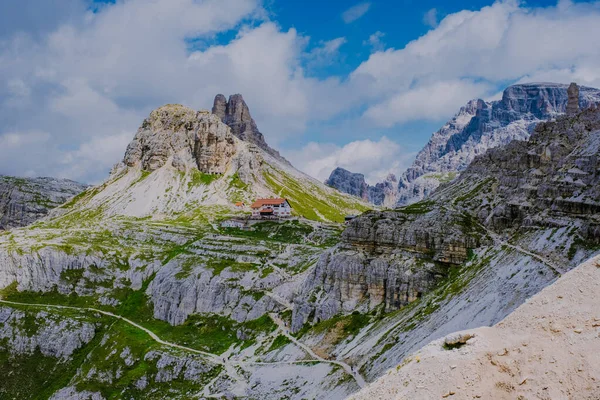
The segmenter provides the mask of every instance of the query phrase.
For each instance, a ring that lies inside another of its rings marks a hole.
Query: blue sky
[[[503,88],[513,83],[542,80],[600,86],[600,20],[600,3],[595,1],[425,1],[207,0],[129,0],[92,2],[88,0],[3,0],[0,4],[0,173],[16,175],[54,175],[89,182],[100,182],[119,159],[144,117],[154,108],[173,101],[197,108],[209,108],[216,93],[242,93],[267,140],[302,170],[322,180],[337,166],[364,173],[372,184],[390,172],[401,173],[430,136],[470,98],[497,98]]]

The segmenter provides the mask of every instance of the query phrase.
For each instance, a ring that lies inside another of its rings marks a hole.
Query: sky
[[[210,109],[215,95],[242,93],[267,142],[303,171],[323,181],[336,166],[363,173],[372,185],[390,173],[402,173],[432,134],[472,98],[495,99],[507,85],[524,82],[549,81],[600,87],[600,1],[547,1],[371,0],[367,1],[337,0],[100,0],[1,0],[0,5],[0,175],[64,177],[91,184],[103,181],[113,165],[121,160],[127,146],[145,117],[154,109],[166,103],[180,103],[196,109]]]

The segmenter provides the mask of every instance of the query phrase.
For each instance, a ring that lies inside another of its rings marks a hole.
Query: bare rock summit
[[[173,167],[181,171],[196,166],[201,172],[209,174],[222,174],[236,151],[236,145],[230,129],[215,115],[211,114],[207,111],[196,111],[180,105],[166,105],[153,111],[140,127],[133,140],[128,146],[123,163],[129,166],[140,165],[144,170],[153,171],[171,162]]]
[[[240,139],[256,145],[278,159],[289,164],[280,154],[266,143],[264,136],[259,130],[256,123],[251,115],[248,107],[241,94],[235,94],[230,96],[228,102],[223,94],[219,94],[215,96],[212,110],[212,114],[217,116],[226,124],[230,127],[233,134]]]

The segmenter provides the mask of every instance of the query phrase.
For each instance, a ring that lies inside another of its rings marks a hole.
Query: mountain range
[[[342,191],[367,200],[374,204],[390,207],[414,203],[425,198],[441,184],[455,179],[460,172],[464,170],[475,157],[485,153],[488,149],[504,145],[514,140],[526,140],[539,122],[553,119],[567,111],[568,93],[568,85],[552,83],[532,83],[514,85],[505,89],[500,100],[492,101],[485,101],[481,99],[472,100],[460,109],[456,115],[439,130],[433,134],[427,144],[417,155],[413,163],[398,179],[392,175],[383,182],[373,186],[367,185],[362,174],[353,174],[340,168],[335,169],[326,183]],[[578,104],[581,109],[600,102],[600,90],[586,87],[578,87]]]
[[[392,209],[375,209],[366,202],[371,192],[354,176],[347,177],[361,198],[342,193],[298,171],[265,143],[241,95],[216,96],[212,112],[171,104],[156,108],[140,125],[124,155],[104,183],[84,190],[30,225],[0,232],[0,398],[103,399],[115,398],[182,399],[194,398],[309,399],[377,398],[374,393],[422,393],[422,382],[437,380],[437,369],[414,369],[420,353],[430,367],[449,353],[456,357],[476,344],[453,332],[474,330],[499,324],[532,297],[553,284],[564,299],[574,289],[569,272],[600,251],[600,109],[581,100],[591,89],[547,84],[567,96],[555,101],[565,111],[528,129],[527,137],[481,151],[454,177],[430,193],[426,199]],[[279,221],[247,221],[248,209],[235,204],[265,197],[286,197],[292,206],[295,217]],[[582,366],[586,379],[572,379],[572,368],[556,369],[551,390],[567,390],[590,400],[600,395],[598,370]],[[505,377],[489,384],[481,374],[469,382],[516,389],[505,392],[514,399],[525,380],[532,393],[543,392],[544,383],[532,374],[529,381],[516,370],[497,368]],[[546,108],[547,96],[534,105],[512,88],[513,110]],[[470,137],[452,135],[440,142],[464,144],[432,161],[467,150]],[[420,373],[419,380],[391,381],[379,377],[396,377],[405,366]],[[435,397],[461,396],[458,387],[430,387]],[[486,119],[484,102],[464,126]],[[245,221],[244,228],[222,227],[223,221]],[[591,321],[580,332],[595,335]],[[563,363],[566,352],[555,354],[557,365]],[[495,119],[506,110],[496,105]],[[345,215],[359,215],[344,225]],[[592,280],[588,262],[583,268]],[[545,327],[565,331],[572,327]],[[448,350],[431,352],[446,344]],[[569,343],[568,336],[556,343]]]

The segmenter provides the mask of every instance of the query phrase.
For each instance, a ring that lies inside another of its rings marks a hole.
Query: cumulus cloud
[[[469,98],[494,96],[506,83],[547,80],[600,87],[600,3],[561,1],[554,7],[530,8],[515,0],[500,1],[476,11],[462,11],[445,16],[434,29],[400,49],[384,48],[382,32],[376,32],[364,43],[374,49],[368,58],[347,76],[327,76],[324,68],[316,75],[312,70],[344,58],[344,36],[307,46],[311,39],[293,29],[285,30],[267,18],[259,0],[127,0],[104,5],[94,12],[89,10],[87,0],[64,0],[54,8],[39,0],[23,0],[46,15],[46,21],[40,21],[40,13],[17,7],[23,3],[9,0],[0,3],[0,173],[55,175],[96,182],[104,178],[109,168],[121,157],[126,143],[152,109],[166,103],[181,103],[196,108],[210,108],[215,93],[242,93],[267,140],[275,147],[285,146],[293,136],[295,143],[306,143],[307,126],[316,126],[318,131],[334,132],[346,117],[356,121],[366,139],[382,136],[381,128],[400,130],[399,124],[419,120],[441,120],[451,117]],[[326,153],[315,161],[309,151],[296,151],[298,166],[320,177],[355,146],[371,146],[381,140],[358,141],[356,145],[312,144],[339,156],[339,160]],[[366,172],[369,177],[386,175],[387,168],[347,162],[350,170]],[[345,12],[348,23],[367,13],[371,3],[363,1]],[[235,33],[230,41],[216,46],[215,37],[233,29]],[[322,137],[323,144],[334,141],[333,137]],[[198,44],[191,51],[188,43]],[[430,133],[423,132],[424,143]]]
[[[382,31],[377,31],[369,36],[368,40],[364,41],[363,40],[363,45],[366,45],[371,47],[373,51],[380,51],[384,49],[385,48],[385,44],[382,40],[382,39],[385,35]]]
[[[341,167],[353,172],[363,173],[368,183],[374,184],[383,180],[390,173],[398,173],[407,167],[413,154],[407,152],[397,143],[384,136],[377,141],[369,140],[360,140],[351,142],[343,146],[327,143],[311,142],[298,151],[285,152],[285,156],[302,170],[322,181],[326,180],[334,168]]]
[[[307,66],[312,67],[326,66],[336,61],[340,56],[340,47],[347,42],[346,37],[341,37],[326,41],[320,42],[318,46],[313,49],[305,56],[308,61]]]
[[[433,28],[437,27],[438,23],[438,12],[436,8],[432,8],[425,13],[423,19],[423,23],[428,26],[432,28]]]
[[[371,2],[364,2],[351,7],[342,13],[342,18],[345,23],[351,23],[357,20],[366,14],[369,10],[371,6]]]
[[[506,83],[547,77],[560,79],[563,83],[573,80],[592,86],[600,86],[600,41],[591,39],[600,36],[600,3],[579,3],[561,2],[557,7],[539,8],[524,8],[518,1],[509,0],[497,2],[478,11],[463,11],[446,16],[436,28],[399,50],[390,49],[373,54],[352,73],[351,79],[356,86],[376,99],[368,108],[364,116],[384,126],[407,121],[407,113],[417,111],[408,103],[426,88],[444,88],[452,93],[438,90],[431,96],[434,116],[451,109],[442,104],[447,101],[456,102],[454,109],[474,95],[484,95],[482,89],[496,90]],[[403,112],[383,117],[379,108]],[[422,118],[424,112],[416,112],[415,117]],[[444,96],[441,102],[434,98],[440,95]]]
[[[393,95],[385,101],[367,109],[364,116],[380,126],[389,127],[399,123],[417,119],[428,120],[438,120],[457,111],[457,104],[461,104],[465,99],[480,98],[489,91],[489,85],[474,83],[467,80],[463,81],[457,80],[456,81],[438,82],[412,89]]]

